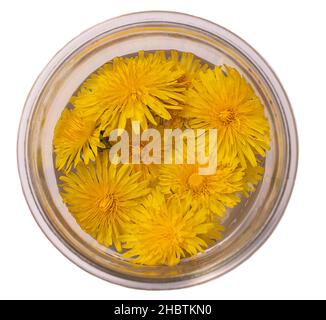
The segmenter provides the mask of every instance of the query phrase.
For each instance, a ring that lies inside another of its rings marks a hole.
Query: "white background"
[[[325,1],[278,1],[186,0],[151,0],[59,1],[30,1],[2,1],[0,12],[0,142],[0,298],[126,299],[209,299],[326,298],[326,209],[325,141],[326,123],[326,12]],[[183,290],[153,292],[134,290],[107,283],[83,271],[63,257],[46,238],[33,220],[22,193],[16,166],[16,138],[19,121],[25,99],[35,79],[52,56],[71,39],[87,28],[112,17],[130,12],[155,9],[179,11],[200,16],[217,23],[233,31],[255,47],[275,70],[282,82],[292,103],[299,131],[300,153],[299,169],[295,189],[284,217],[274,234],[254,256],[231,273],[205,284]]]

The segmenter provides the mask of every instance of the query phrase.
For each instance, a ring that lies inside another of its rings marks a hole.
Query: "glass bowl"
[[[269,237],[281,218],[290,197],[294,182],[297,168],[298,146],[295,122],[287,96],[275,74],[258,53],[240,38],[229,31],[209,21],[196,17],[174,12],[140,12],[118,17],[99,24],[81,34],[65,46],[50,62],[37,79],[27,99],[21,120],[18,138],[18,165],[23,190],[31,211],[40,227],[48,238],[66,257],[85,270],[105,280],[129,287],[144,289],[171,289],[185,287],[201,283],[226,273],[251,256]],[[149,51],[171,49],[190,52],[211,64],[226,64],[236,67],[252,85],[264,103],[271,128],[272,145],[265,160],[265,174],[255,193],[231,211],[223,223],[228,227],[223,240],[203,253],[184,260],[178,266],[144,266],[132,264],[121,258],[118,253],[101,245],[82,230],[68,211],[60,197],[54,165],[52,143],[54,127],[64,107],[85,78],[113,57],[133,54],[140,50]]]

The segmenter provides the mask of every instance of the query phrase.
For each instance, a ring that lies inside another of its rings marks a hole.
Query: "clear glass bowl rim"
[[[107,20],[85,31],[71,41],[57,53],[43,70],[35,82],[26,100],[19,127],[17,145],[17,154],[18,168],[23,192],[31,212],[44,234],[61,253],[78,266],[90,273],[105,280],[121,285],[139,289],[171,289],[182,288],[202,283],[222,275],[233,269],[246,260],[262,246],[272,233],[282,217],[292,193],[296,176],[298,161],[298,138],[295,120],[289,100],[282,86],[275,73],[267,63],[249,44],[230,31],[210,21],[194,16],[182,13],[166,11],[146,11],[133,13]],[[45,217],[34,196],[28,168],[26,164],[27,159],[26,152],[27,147],[26,142],[28,124],[37,99],[50,76],[63,61],[79,47],[102,33],[124,26],[147,22],[145,23],[173,23],[185,27],[189,26],[218,36],[244,54],[257,68],[279,100],[279,104],[283,109],[287,135],[290,142],[289,150],[290,154],[287,171],[288,182],[285,186],[276,211],[272,218],[262,231],[250,245],[226,265],[219,269],[192,279],[183,279],[177,282],[156,283],[152,285],[148,283],[115,276],[104,271],[91,264],[61,241],[56,232],[46,221]]]

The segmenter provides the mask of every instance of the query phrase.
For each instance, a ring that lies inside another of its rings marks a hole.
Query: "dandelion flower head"
[[[216,128],[218,132],[218,146],[219,158],[224,160],[227,163],[231,163],[235,158],[239,159],[242,166],[246,167],[248,162],[253,166],[257,166],[256,154],[265,157],[265,152],[269,147],[270,140],[269,131],[269,124],[264,112],[264,107],[252,87],[236,69],[224,66],[218,66],[213,70],[210,69],[205,72],[201,72],[199,76],[200,80],[195,82],[193,87],[187,91],[187,95],[186,104],[183,112],[185,117],[189,119],[190,126],[194,128]]]
[[[62,184],[62,190],[61,194],[64,201],[82,229],[91,235],[100,243],[108,247],[114,245],[117,250],[121,252],[121,243],[119,238],[123,231],[124,224],[130,220],[130,216],[134,214],[134,210],[140,205],[144,197],[149,191],[146,181],[139,181],[141,173],[132,174],[132,168],[128,165],[117,166],[109,163],[108,154],[106,151],[98,154],[94,162],[87,165],[82,162],[76,167],[76,171],[60,177]]]
[[[144,202],[141,214],[137,215],[136,220],[129,224],[126,229],[127,231],[121,238],[124,243],[123,247],[128,251],[122,255],[127,258],[131,258],[133,262],[146,265],[167,265],[172,266],[178,264],[181,258],[188,256],[193,256],[202,251],[208,246],[199,236],[205,234],[214,228],[213,222],[207,222],[205,211],[191,206],[190,196],[182,200],[174,196],[166,202],[163,195],[156,191],[153,191]]]
[[[78,165],[79,162],[84,161],[87,165],[90,160],[94,161],[97,154],[98,148],[105,147],[99,138],[99,129],[97,126],[97,122],[92,118],[85,118],[85,116],[76,110],[64,109],[58,122],[55,128],[53,141],[54,149],[56,156],[56,166],[59,171],[63,169],[70,171],[72,165]]]
[[[81,89],[77,95],[71,99],[72,104],[78,109],[82,110],[87,115],[97,115],[100,119],[102,126],[108,134],[111,130],[118,128],[125,128],[128,120],[134,120],[139,121],[143,129],[148,128],[148,123],[157,124],[154,118],[154,114],[166,120],[172,119],[168,110],[181,108],[180,104],[184,102],[184,88],[180,83],[180,79],[184,73],[182,70],[175,68],[173,61],[168,61],[162,51],[146,54],[141,51],[137,56],[128,58],[116,58],[111,62],[107,63],[88,79],[84,83]]]
[[[200,175],[198,172],[198,164],[185,164],[179,165],[175,164],[169,165],[162,165],[160,169],[159,180],[159,186],[161,191],[165,194],[176,194],[181,198],[186,194],[190,193],[192,204],[203,206],[209,215],[223,217],[225,213],[226,207],[232,208],[239,203],[240,199],[237,193],[241,192],[244,187],[243,183],[244,169],[236,163],[228,165],[219,165],[215,174],[211,175]]]

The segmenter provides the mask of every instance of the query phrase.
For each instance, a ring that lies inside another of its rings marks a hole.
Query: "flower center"
[[[196,189],[202,186],[204,181],[204,180],[203,176],[202,176],[197,173],[194,173],[190,175],[188,179],[188,183],[191,188],[195,188]]]
[[[99,202],[98,206],[101,211],[104,212],[115,212],[117,207],[117,203],[116,200],[112,194],[106,194]]]
[[[236,114],[234,110],[231,108],[226,108],[225,110],[221,111],[218,115],[218,117],[220,120],[224,125],[228,125],[233,122],[236,118]]]
[[[187,88],[189,88],[191,85],[191,81],[192,83],[191,77],[185,73],[185,74],[181,76],[178,80],[179,83],[183,83],[183,85]]]
[[[130,94],[131,99],[134,101],[138,100],[142,95],[142,91],[141,89],[134,86],[132,87],[131,87],[129,92]]]
[[[165,239],[166,243],[168,243],[171,245],[178,245],[180,241],[181,240],[179,235],[177,231],[171,226],[169,227],[167,227],[162,234],[163,238]]]

